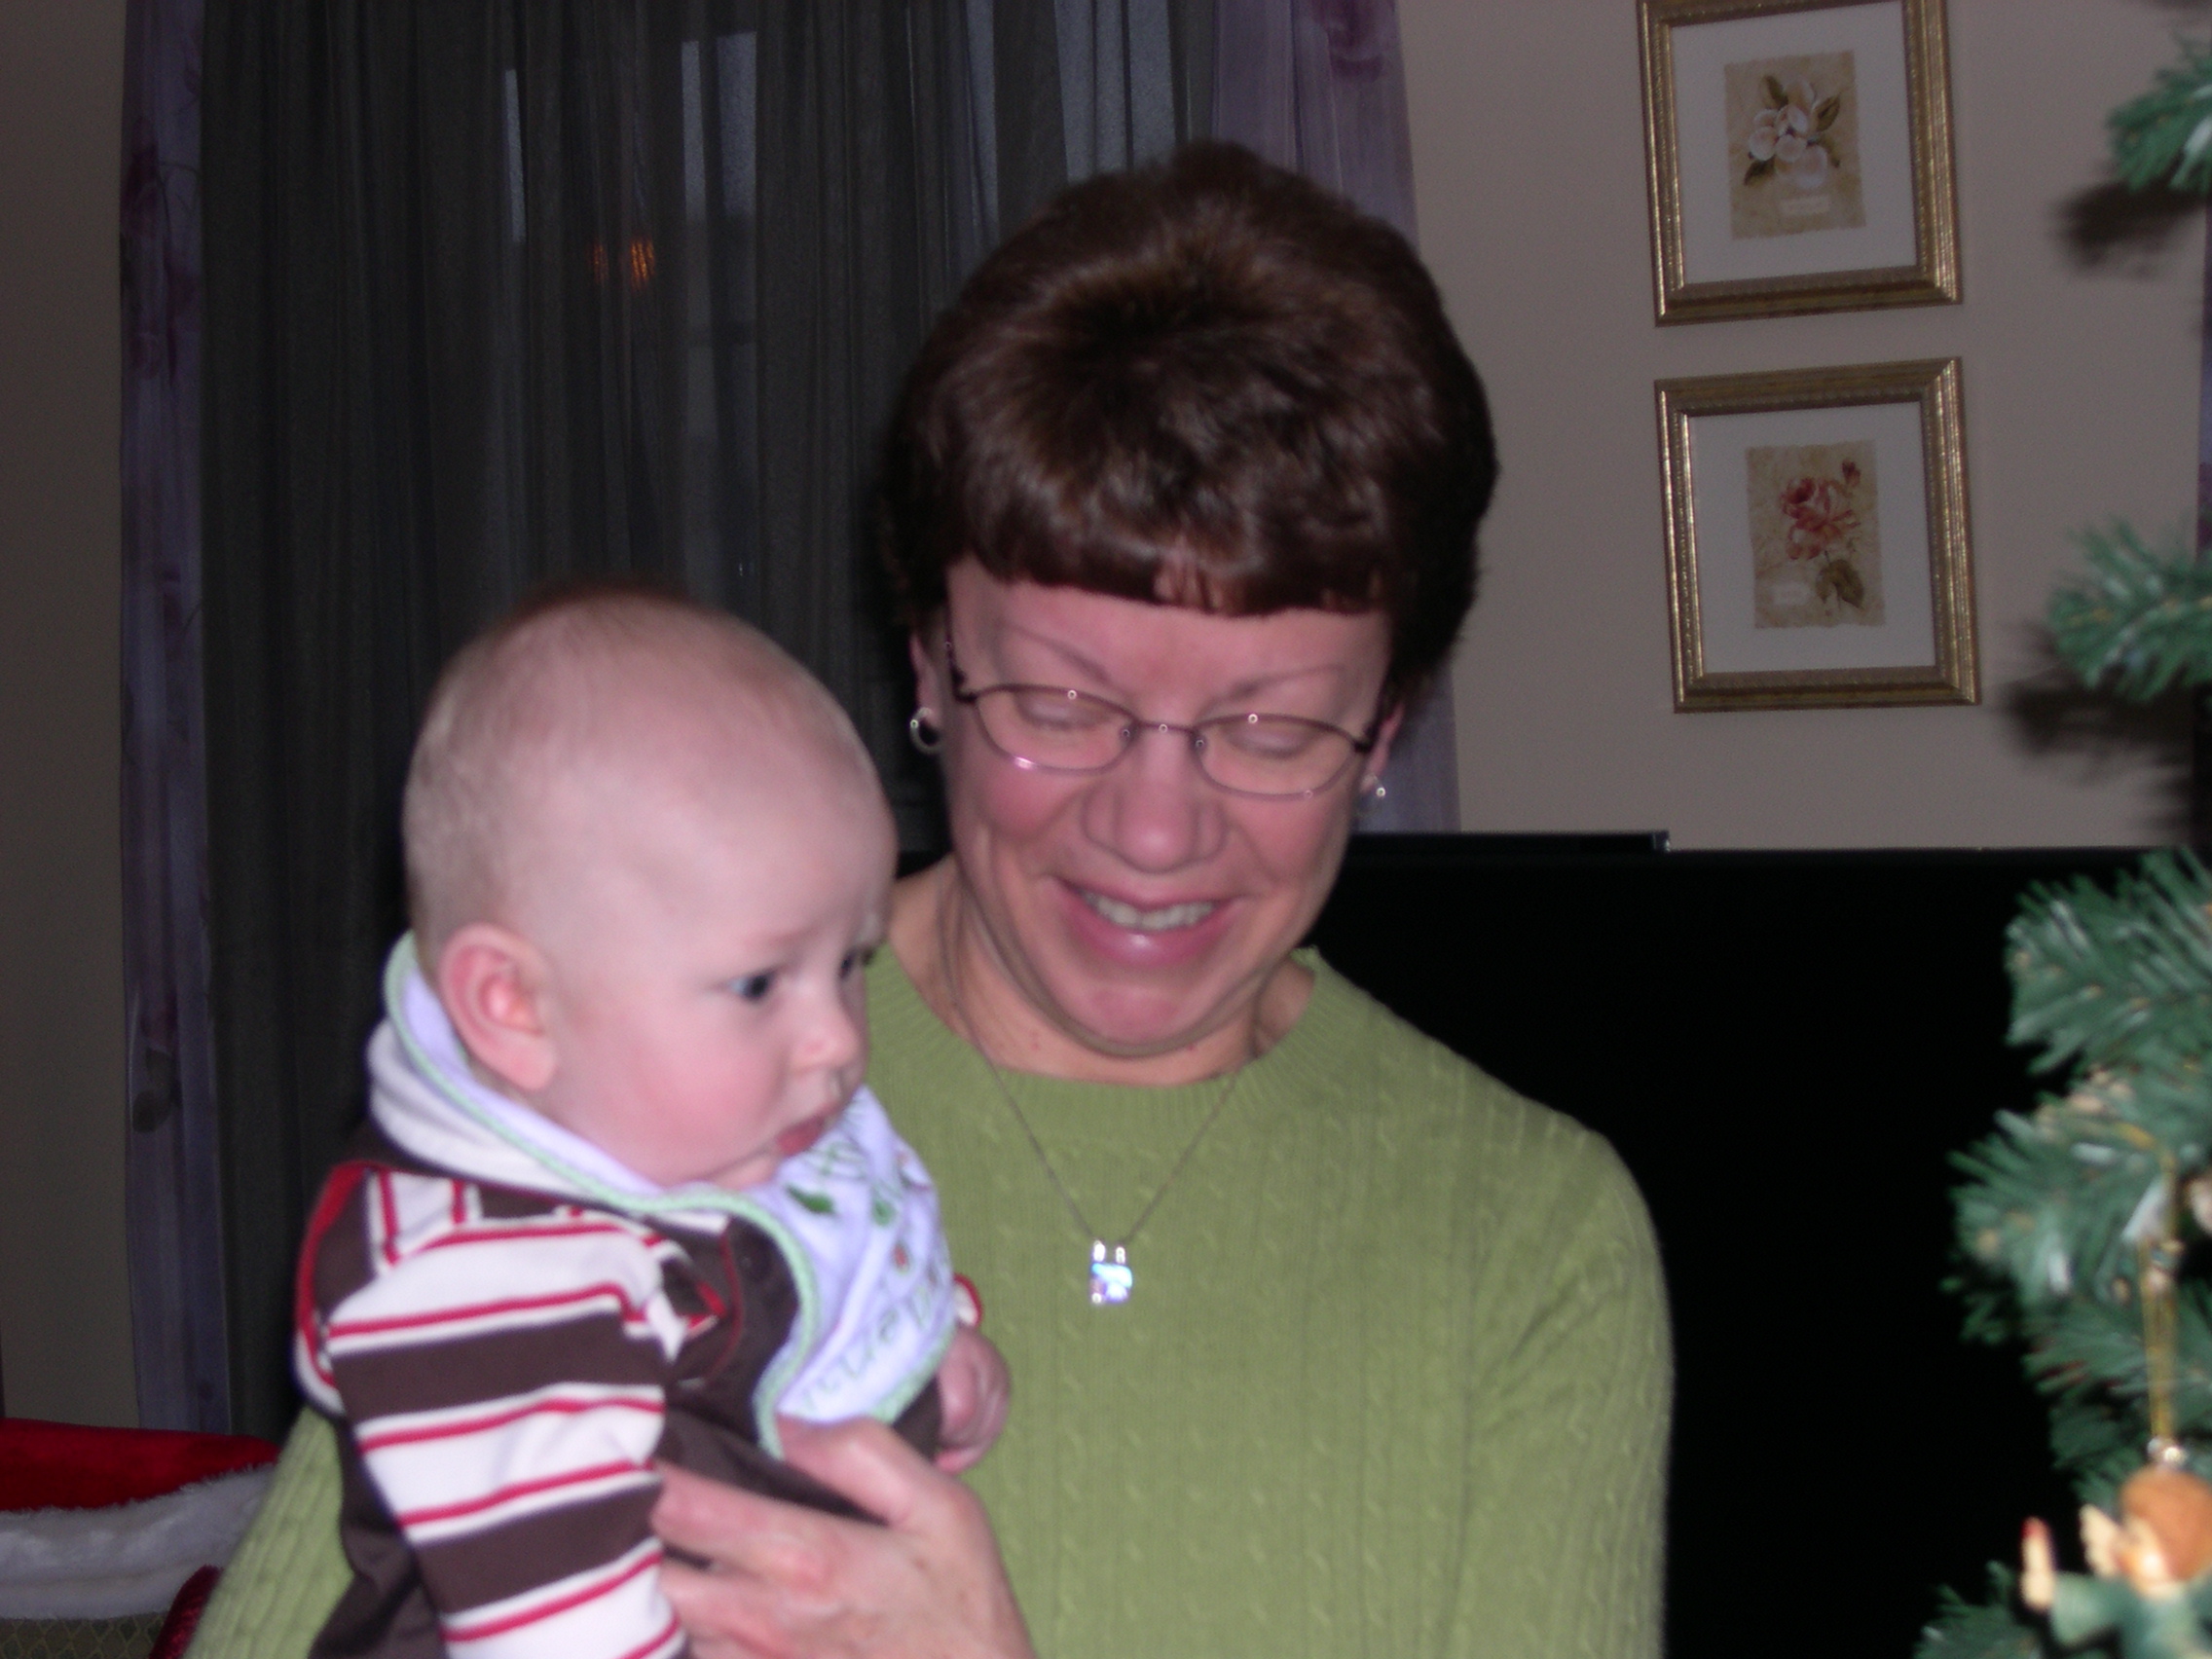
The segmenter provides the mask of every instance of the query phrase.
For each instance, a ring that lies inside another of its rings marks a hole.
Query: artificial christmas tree
[[[2192,855],[2155,854],[2108,894],[2089,883],[2032,893],[2007,938],[2014,996],[2011,1041],[2040,1048],[2038,1068],[2064,1082],[2031,1116],[2002,1114],[1997,1132],[1958,1160],[1970,1181],[1955,1196],[1970,1337],[2024,1344],[2028,1375],[2050,1401],[2052,1453],[2078,1491],[2087,1574],[2057,1572],[2048,1529],[2034,1519],[2024,1529],[2020,1572],[1996,1565],[1987,1601],[1975,1605],[1952,1596],[1920,1643],[1920,1659],[2033,1659],[2102,1641],[2127,1659],[2212,1659],[2212,878]],[[2119,525],[2084,538],[2088,572],[2052,600],[2049,628],[2060,653],[2085,682],[2135,701],[2212,684],[2212,561],[2181,541],[2156,548]],[[2212,52],[2191,52],[2110,120],[2118,169],[2131,187],[2212,193]]]

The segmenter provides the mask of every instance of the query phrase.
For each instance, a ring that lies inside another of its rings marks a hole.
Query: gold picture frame
[[[1679,712],[1885,705],[1972,704],[1979,701],[1959,364],[1956,357],[1657,382],[1675,708]]]
[[[1953,303],[1960,292],[1944,0],[1638,0],[1656,321],[1671,324],[1757,315]]]

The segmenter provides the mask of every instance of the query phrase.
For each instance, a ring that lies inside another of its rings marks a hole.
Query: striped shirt
[[[935,1450],[939,1399],[931,1381],[953,1328],[952,1279],[929,1177],[865,1088],[811,1148],[746,1192],[655,1188],[597,1148],[483,1088],[403,938],[386,970],[386,1020],[369,1045],[370,1121],[322,1190],[302,1254],[295,1309],[295,1371],[311,1402],[338,1423],[347,1489],[342,1533],[355,1575],[317,1644],[326,1659],[373,1654],[473,1659],[657,1659],[685,1645],[657,1579],[663,1549],[648,1528],[659,1458],[762,1493],[853,1517],[849,1502],[777,1459],[773,1418],[890,1417],[925,1453]]]
[[[648,1528],[660,1456],[738,1484],[850,1515],[850,1505],[762,1452],[753,1400],[763,1372],[790,1333],[798,1299],[788,1263],[767,1233],[741,1219],[699,1235],[566,1198],[460,1178],[415,1160],[370,1125],[327,1182],[312,1219],[299,1277],[297,1358],[303,1387],[341,1426],[349,1495],[343,1531],[356,1578],[319,1639],[318,1654],[453,1654],[458,1659],[655,1659],[684,1651],[684,1639],[657,1583],[662,1548]],[[934,1388],[900,1422],[926,1450],[934,1437]]]

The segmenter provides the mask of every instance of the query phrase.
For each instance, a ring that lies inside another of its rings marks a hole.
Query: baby
[[[435,689],[406,785],[404,823],[412,923],[386,972],[387,1017],[370,1044],[371,1121],[317,1200],[300,1265],[295,1365],[312,1402],[339,1422],[346,1486],[343,1534],[355,1576],[319,1638],[317,1653],[652,1658],[686,1646],[658,1582],[655,1458],[851,1516],[845,1500],[777,1459],[776,1418],[880,1417],[955,1470],[981,1456],[1005,1420],[1007,1377],[994,1349],[963,1324],[929,1179],[866,1088],[862,968],[885,929],[895,836],[868,756],[829,694],[776,647],[735,620],[660,596],[596,590],[529,608],[463,649]]]

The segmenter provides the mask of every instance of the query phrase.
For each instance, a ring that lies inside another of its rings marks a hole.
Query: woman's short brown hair
[[[1403,699],[1443,666],[1474,593],[1476,529],[1497,470],[1482,386],[1447,320],[1435,284],[1399,233],[1309,182],[1232,145],[1189,145],[1160,166],[1099,176],[1066,191],[984,261],[932,333],[906,381],[891,424],[879,507],[883,548],[909,626],[941,607],[947,567],[972,555],[993,575],[1247,615],[1296,608],[1384,611],[1390,623],[1389,699]]]

